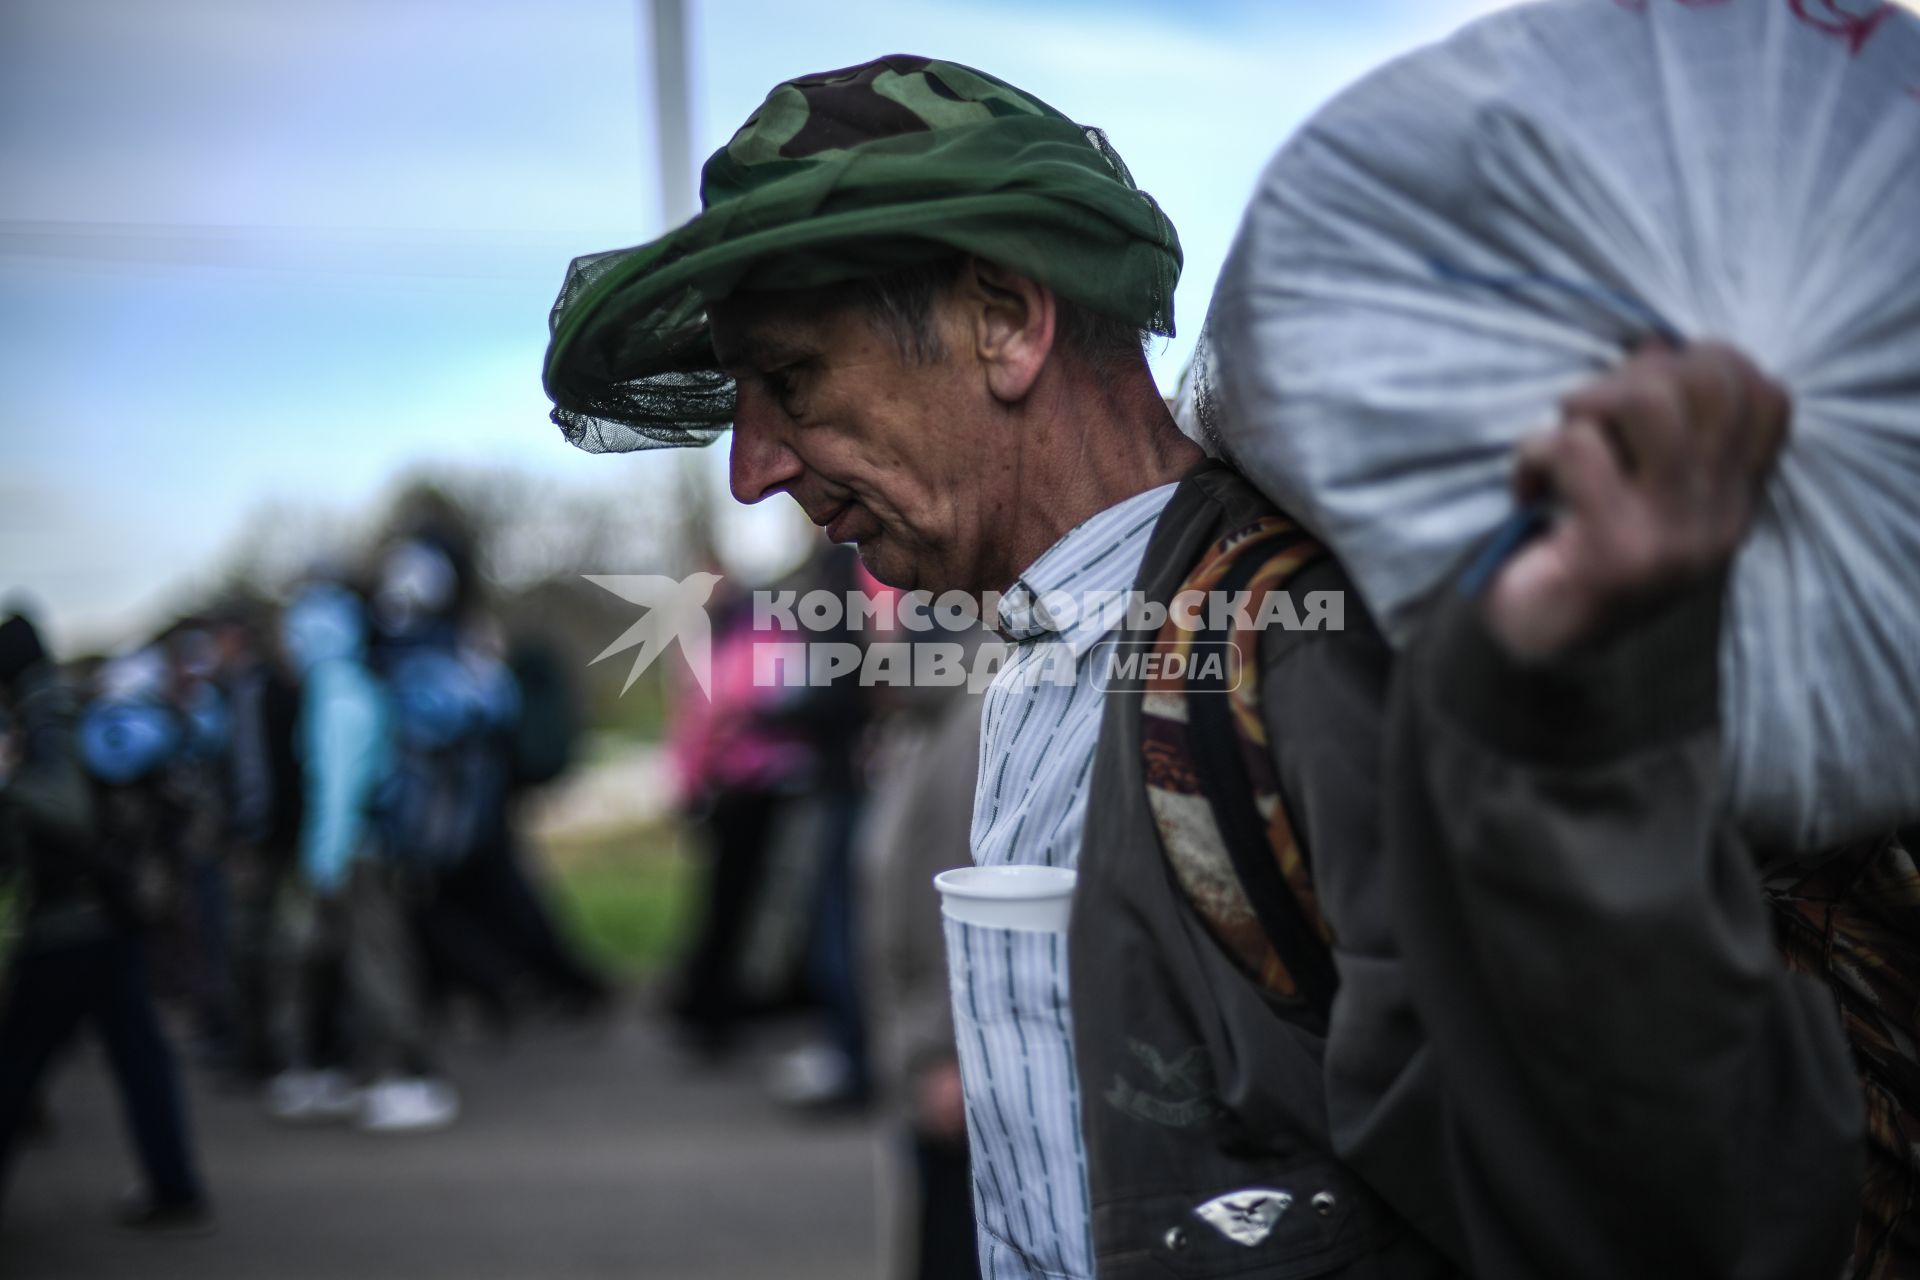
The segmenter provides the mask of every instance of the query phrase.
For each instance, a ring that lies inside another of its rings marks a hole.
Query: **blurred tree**
[[[486,593],[479,606],[498,619],[508,639],[535,638],[580,674],[587,719],[594,726],[647,736],[658,734],[665,700],[660,671],[648,670],[623,699],[619,693],[628,668],[619,661],[590,665],[594,656],[633,621],[631,606],[583,580],[584,573],[654,573],[677,577],[714,562],[711,504],[683,468],[621,468],[616,482],[584,485],[511,467],[476,464],[411,470],[370,510],[351,512],[280,501],[265,503],[250,512],[214,576],[181,597],[179,613],[194,612],[218,601],[279,598],[295,580],[319,568],[363,579],[380,548],[394,538],[432,528],[469,546]]]
[[[342,511],[315,504],[275,499],[256,505],[246,515],[214,573],[210,589],[203,587],[190,591],[201,603],[224,598],[270,598],[280,596],[289,584],[317,570],[351,574],[358,570],[369,546],[364,520]],[[182,608],[180,614],[198,609]]]

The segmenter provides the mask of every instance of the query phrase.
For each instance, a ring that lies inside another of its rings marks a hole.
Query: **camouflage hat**
[[[1100,135],[994,77],[951,63],[895,54],[859,66],[797,78],[779,85],[702,171],[702,213],[652,244],[575,259],[553,310],[544,379],[556,422],[571,442],[593,453],[708,443],[733,420],[734,387],[712,353],[707,305],[738,290],[803,289],[837,283],[959,252],[977,255],[1027,275],[1086,308],[1170,336],[1181,254],[1174,228]]]

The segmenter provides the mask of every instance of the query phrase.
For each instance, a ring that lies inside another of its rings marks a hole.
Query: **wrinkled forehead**
[[[719,364],[724,368],[764,367],[769,356],[784,353],[782,349],[801,345],[807,330],[818,327],[817,319],[810,325],[807,317],[819,315],[819,306],[806,307],[796,298],[774,294],[737,293],[708,304],[707,310],[712,343]]]
[[[794,291],[738,292],[708,304],[708,316],[713,350],[722,369],[766,369],[820,352],[830,340],[831,331],[852,305],[846,289],[831,287]]]

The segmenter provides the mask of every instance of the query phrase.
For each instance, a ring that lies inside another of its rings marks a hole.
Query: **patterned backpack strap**
[[[1788,967],[1823,980],[1832,991],[1865,1094],[1868,1118],[1868,1168],[1850,1275],[1856,1280],[1887,1280],[1920,1274],[1920,873],[1905,839],[1888,835],[1845,846],[1778,871],[1765,881],[1765,895],[1776,913],[1776,936]]]
[[[1271,756],[1260,700],[1260,622],[1272,593],[1283,592],[1298,574],[1325,554],[1324,549],[1284,516],[1269,515],[1213,544],[1181,586],[1179,597],[1198,592],[1200,630],[1181,628],[1181,609],[1173,609],[1154,642],[1142,704],[1141,743],[1146,790],[1169,868],[1208,930],[1239,966],[1300,1022],[1324,1030],[1337,980],[1331,953],[1333,936],[1319,909],[1307,856],[1294,837]],[[1206,603],[1215,599],[1241,605],[1216,618]]]

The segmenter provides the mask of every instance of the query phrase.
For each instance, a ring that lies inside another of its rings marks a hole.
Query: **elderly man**
[[[888,584],[1001,593],[1011,655],[987,696],[972,842],[976,862],[1079,867],[1070,940],[969,926],[957,935],[972,1020],[1019,1028],[983,1050],[966,1081],[984,1276],[1835,1275],[1856,1201],[1860,1111],[1829,1000],[1780,965],[1739,843],[1717,822],[1711,774],[1718,588],[1785,426],[1782,400],[1733,352],[1648,353],[1591,389],[1522,460],[1529,487],[1559,495],[1560,519],[1396,659],[1351,595],[1341,629],[1271,629],[1252,638],[1247,682],[1224,718],[1194,688],[1099,677],[1103,639],[1164,643],[1157,623],[1070,604],[1119,589],[1165,605],[1184,586],[1256,586],[1323,603],[1347,590],[1341,567],[1174,427],[1141,354],[1145,332],[1168,333],[1179,254],[1174,231],[1101,136],[994,78],[948,63],[899,56],[783,83],[705,168],[703,214],[654,245],[578,261],[555,310],[546,383],[568,437],[593,451],[704,441],[733,424],[732,489],[746,503],[785,491]],[[1065,650],[1076,680],[1031,679]]]

